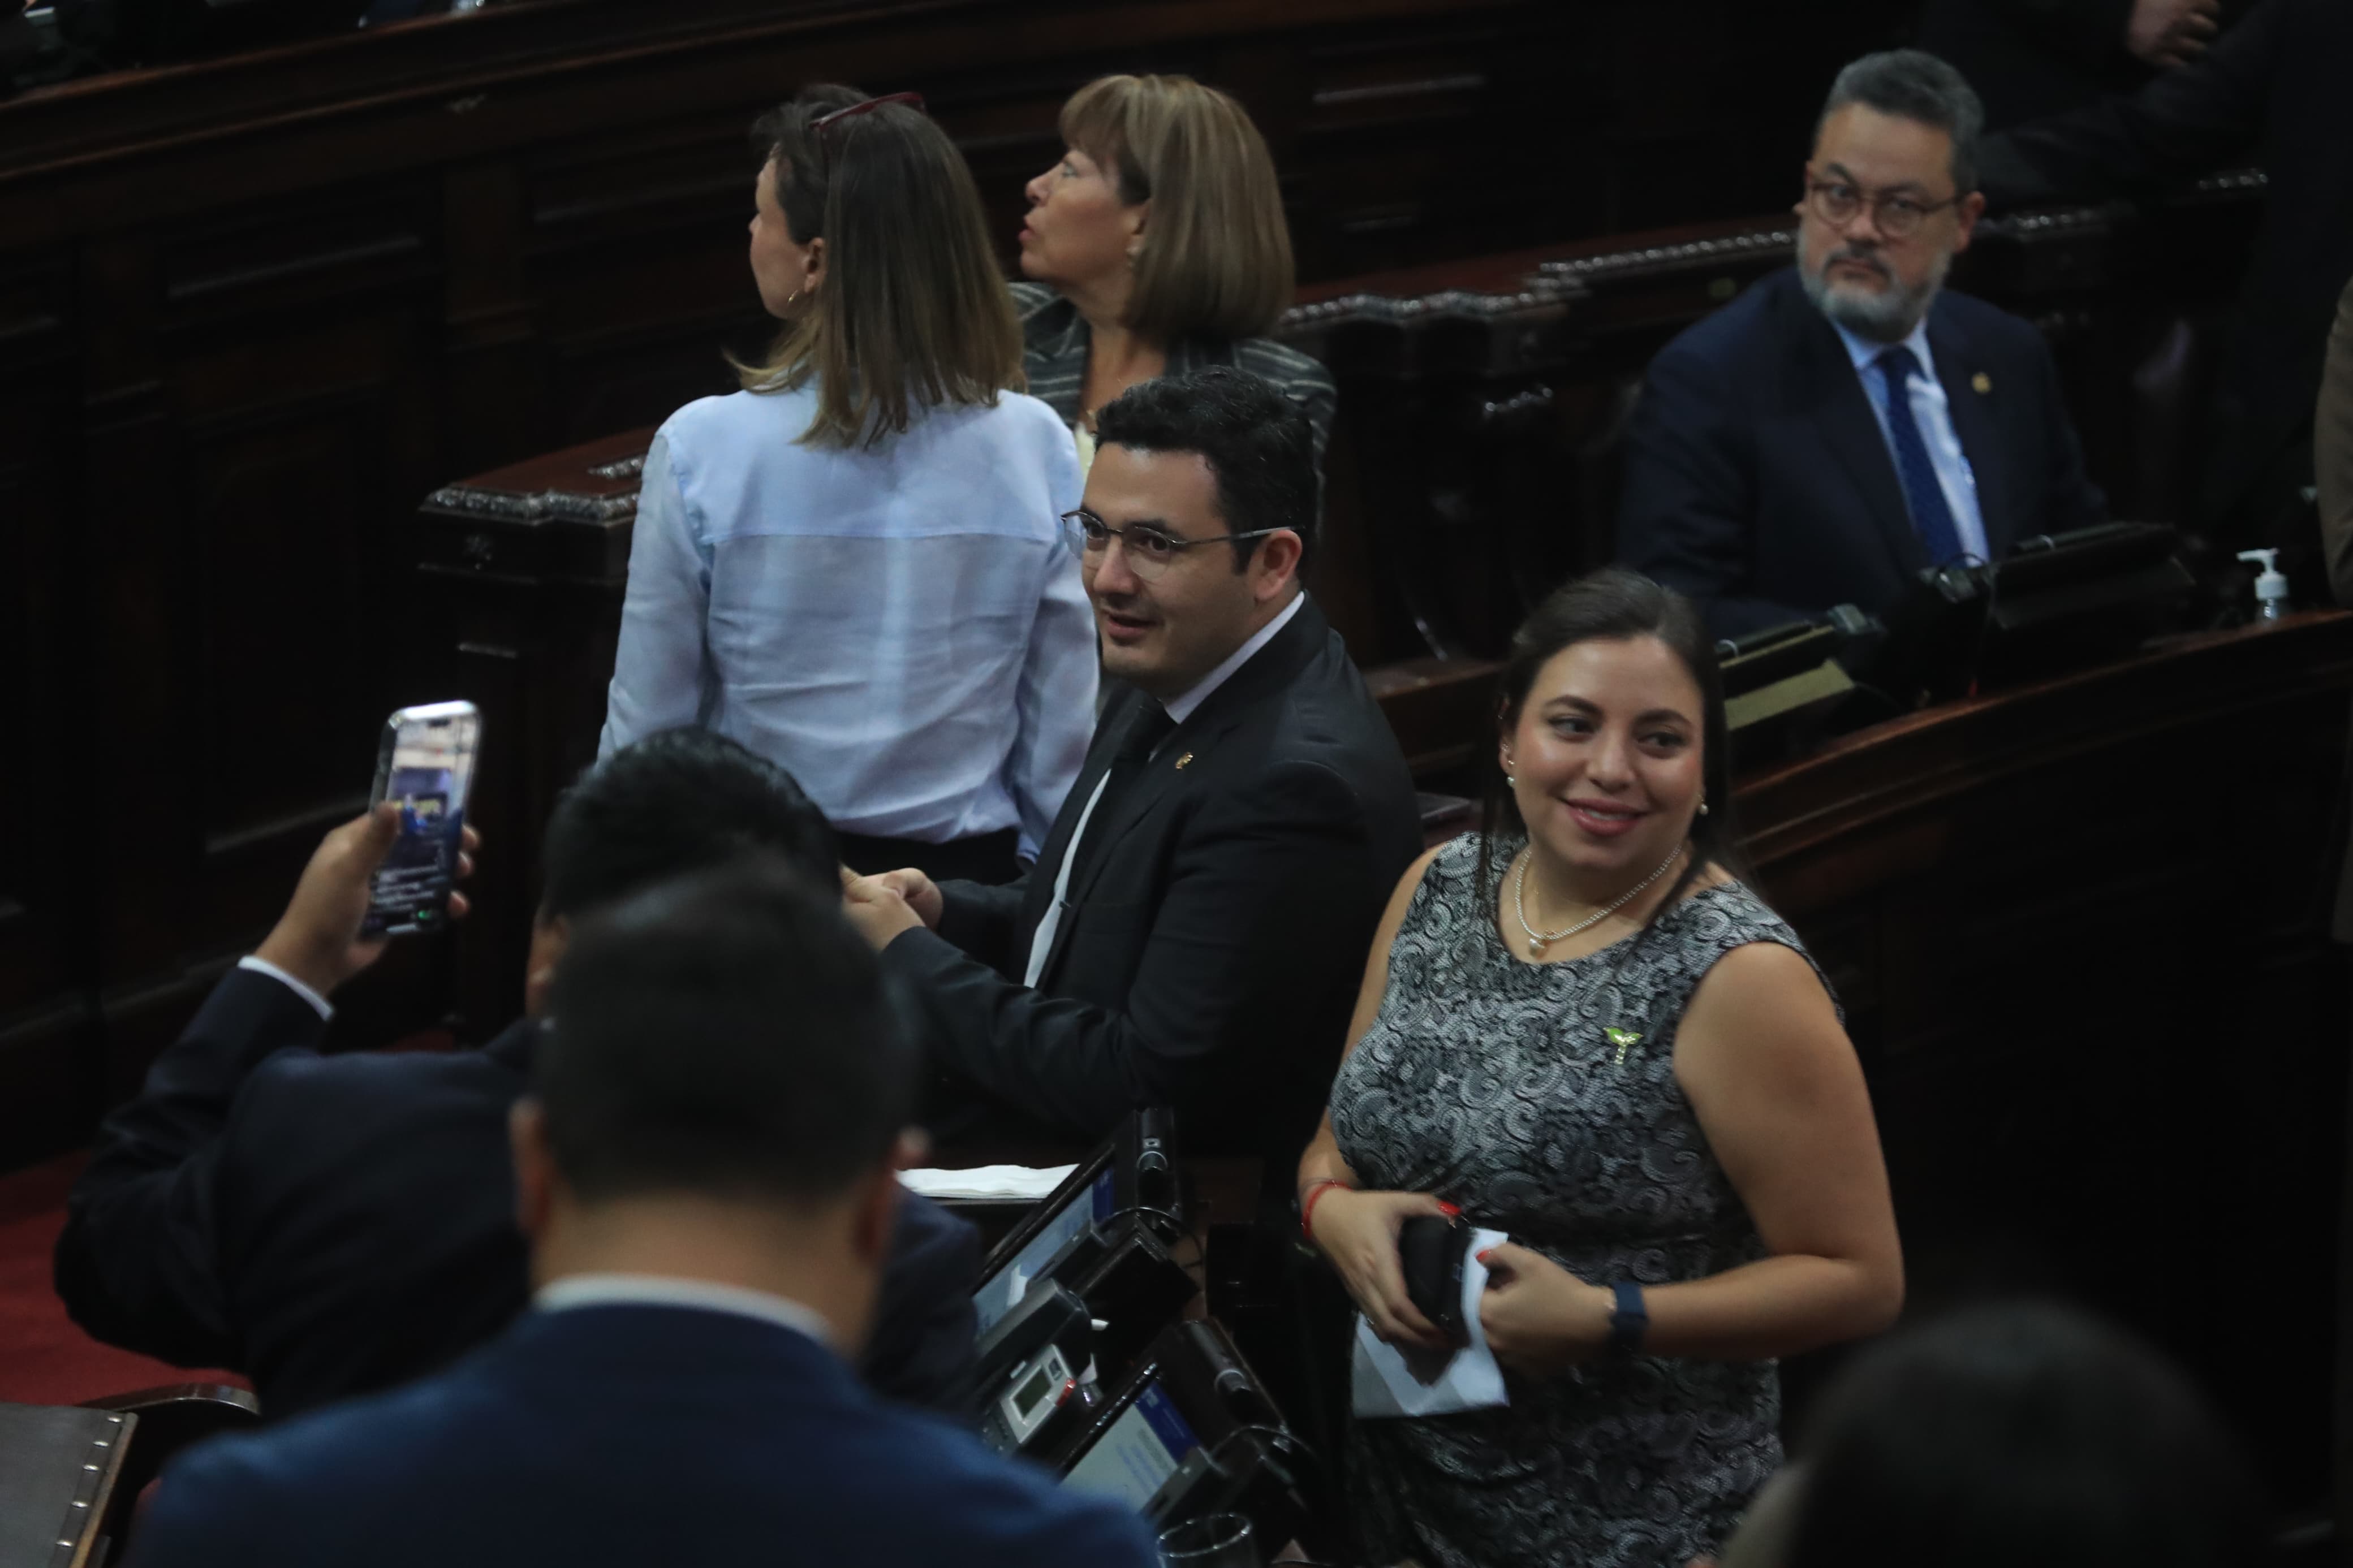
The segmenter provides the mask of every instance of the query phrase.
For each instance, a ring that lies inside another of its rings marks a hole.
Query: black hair
[[[886,993],[878,958],[839,912],[838,892],[765,856],[647,889],[582,921],[558,964],[533,1076],[554,1162],[569,1186],[586,1203],[670,1193],[755,1201],[818,1201],[839,1194],[882,1163],[914,1107],[916,1048]]]
[[[1515,728],[1535,677],[1545,665],[1567,648],[1586,641],[1657,637],[1682,663],[1701,692],[1703,801],[1709,809],[1691,825],[1693,853],[1652,914],[1669,909],[1710,863],[1744,879],[1747,869],[1733,834],[1727,721],[1715,645],[1695,605],[1683,595],[1626,568],[1609,567],[1567,583],[1548,595],[1516,629],[1500,677],[1499,731],[1506,735]],[[1493,904],[1502,869],[1493,852],[1505,837],[1525,833],[1525,826],[1493,750],[1485,757],[1478,885],[1482,900]]]
[[[543,915],[574,917],[685,872],[723,865],[751,851],[776,855],[818,885],[828,885],[837,875],[838,857],[830,826],[789,773],[724,737],[701,728],[682,727],[652,734],[593,763],[558,799],[543,839]]]
[[[1863,1350],[1826,1394],[1809,1423],[1797,1514],[1784,1568],[1876,1568],[1893,1554],[1922,1568],[2233,1568],[2266,1560],[2262,1502],[2242,1454],[2183,1375],[2141,1342],[2075,1309],[2021,1302],[1973,1308]]]
[[[1097,416],[1097,442],[1153,453],[1188,452],[1203,456],[1216,481],[1218,510],[1233,533],[1288,528],[1302,541],[1301,575],[1316,544],[1318,482],[1311,427],[1305,415],[1272,384],[1249,372],[1220,364],[1136,384],[1101,409]],[[1261,539],[1233,543],[1237,574],[1246,569]]]
[[[1960,71],[1942,58],[1920,50],[1905,48],[1874,53],[1857,58],[1841,70],[1826,100],[1820,121],[1850,104],[1860,104],[1883,114],[1905,119],[1946,132],[1951,139],[1950,174],[1957,195],[1966,195],[1978,188],[1979,151],[1984,120],[1981,100]]]

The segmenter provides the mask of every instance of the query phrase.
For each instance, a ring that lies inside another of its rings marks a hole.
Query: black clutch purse
[[[1398,1240],[1400,1261],[1409,1299],[1421,1314],[1458,1346],[1469,1343],[1461,1310],[1463,1267],[1472,1231],[1463,1222],[1433,1215],[1418,1215],[1403,1221]]]

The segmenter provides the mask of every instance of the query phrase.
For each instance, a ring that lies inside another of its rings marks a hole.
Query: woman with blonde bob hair
[[[1238,366],[1269,380],[1300,405],[1311,422],[1319,471],[1336,400],[1329,373],[1308,355],[1268,338],[1293,297],[1294,264],[1274,166],[1263,139],[1240,105],[1227,94],[1182,76],[1118,76],[1102,78],[1081,89],[1062,108],[1059,128],[1067,149],[1057,164],[1028,185],[1030,206],[1018,239],[1024,282],[1016,283],[1030,390],[1075,429],[1082,457],[1091,457],[1093,413],[1133,384],[1215,363]]]
[[[712,728],[791,771],[836,827],[844,862],[863,872],[913,864],[936,876],[1008,881],[1037,852],[1082,761],[1092,727],[1097,671],[1092,614],[1059,517],[1080,504],[1082,479],[1069,437],[1050,407],[1024,394],[1019,331],[965,161],[912,93],[872,99],[847,87],[813,87],[761,120],[749,263],[765,308],[786,326],[764,362],[735,364],[744,390],[689,404],[664,424],[647,455],[601,753],[678,724]]]

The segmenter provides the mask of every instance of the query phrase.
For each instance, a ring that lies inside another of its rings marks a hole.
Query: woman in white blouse
[[[753,128],[769,155],[756,183],[749,258],[765,308],[786,326],[765,363],[737,366],[745,390],[690,404],[663,425],[647,458],[601,753],[665,727],[702,723],[788,768],[837,826],[845,862],[860,872],[914,865],[934,875],[1007,881],[1035,854],[1082,761],[1092,723],[1097,669],[1092,616],[1059,519],[1080,503],[1082,480],[1069,435],[1049,406],[1023,394],[1022,338],[965,160],[910,93],[871,100],[846,88],[810,88]]]

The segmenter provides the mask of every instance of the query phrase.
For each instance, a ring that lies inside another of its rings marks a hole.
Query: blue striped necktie
[[[1964,551],[1949,505],[1909,402],[1908,384],[1921,370],[1911,350],[1901,345],[1884,351],[1873,363],[1885,383],[1887,420],[1900,479],[1911,516],[1933,565],[1942,566],[1962,557]]]

